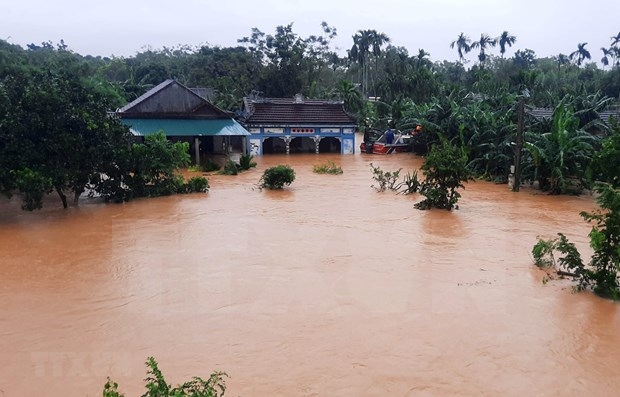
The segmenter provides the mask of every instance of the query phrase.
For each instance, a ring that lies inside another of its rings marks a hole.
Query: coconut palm
[[[571,61],[575,61],[577,65],[577,66],[581,66],[582,62],[586,59],[591,60],[591,56],[590,52],[584,47],[589,43],[579,43],[578,45],[578,49],[570,54],[569,57]]]
[[[486,53],[487,48],[491,47],[495,47],[497,43],[496,39],[491,38],[488,34],[482,33],[479,41],[474,41],[471,45],[471,49],[479,48],[480,50],[478,57],[481,66],[483,66],[487,58]]]
[[[457,39],[450,44],[450,48],[454,48],[456,46],[460,61],[463,62],[464,58],[464,54],[466,54],[470,52],[472,48],[471,45],[471,39],[462,32],[459,35]]]
[[[507,31],[504,31],[496,40],[498,43],[500,47],[500,53],[502,58],[503,58],[506,50],[506,46],[511,47],[516,41],[516,36],[512,35]]]

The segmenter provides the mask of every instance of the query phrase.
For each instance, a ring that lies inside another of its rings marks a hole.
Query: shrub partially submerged
[[[141,397],[221,397],[225,395],[226,386],[224,378],[228,375],[223,372],[213,372],[208,379],[203,379],[199,377],[194,377],[189,381],[175,387],[167,383],[156,361],[153,357],[149,357],[146,362],[147,368],[147,378],[145,379],[147,392]],[[108,377],[106,384],[104,386],[103,397],[124,397],[124,394],[118,392],[118,383],[114,382]]]
[[[594,253],[589,263],[584,263],[578,250],[562,233],[558,233],[558,238],[547,240],[539,239],[532,250],[535,264],[541,267],[552,267],[558,270],[567,269],[577,282],[576,289],[581,290],[591,288],[596,294],[616,300],[620,298],[620,281],[618,273],[620,269],[620,191],[607,184],[599,184],[594,188],[598,194],[597,201],[601,208],[597,211],[590,213],[584,211],[580,214],[587,222],[594,223],[589,234],[591,247]],[[557,262],[554,254],[558,255]]]
[[[273,167],[266,169],[258,183],[258,187],[272,190],[277,189],[282,189],[286,185],[290,185],[295,179],[295,172],[290,166],[286,165],[278,165]]]
[[[313,166],[313,171],[314,173],[323,174],[331,174],[335,175],[339,174],[343,174],[343,171],[341,167],[337,166],[334,162],[330,161],[325,162],[327,163],[317,164]]]
[[[386,171],[382,170],[379,166],[375,167],[371,162],[370,164],[371,170],[373,174],[373,179],[376,183],[376,185],[370,185],[378,192],[382,192],[386,190],[398,190],[397,181],[398,181],[401,169],[394,171]]]

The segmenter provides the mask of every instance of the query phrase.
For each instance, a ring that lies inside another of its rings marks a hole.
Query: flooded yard
[[[210,175],[210,193],[139,200],[119,205],[84,201],[79,208],[64,210],[53,200],[39,213],[20,212],[17,200],[0,202],[0,397],[43,396],[99,396],[108,375],[118,382],[127,397],[144,394],[145,358],[153,355],[170,383],[178,384],[194,375],[206,377],[215,369],[229,373],[227,395],[248,397],[289,396],[614,396],[620,389],[620,310],[618,304],[584,293],[572,294],[570,281],[556,280],[543,284],[544,273],[533,267],[530,251],[538,235],[550,237],[561,231],[587,253],[589,228],[578,212],[595,208],[592,196],[568,197],[548,196],[527,188],[515,194],[506,186],[480,181],[468,183],[457,211],[416,211],[412,205],[421,198],[373,190],[369,162],[386,170],[403,169],[403,174],[420,166],[423,160],[409,154],[384,156],[354,155],[272,155],[256,159],[259,167],[236,176]],[[285,191],[260,191],[253,188],[266,167],[286,163],[297,171],[297,180]],[[342,167],[344,175],[317,175],[311,166],[329,160]]]

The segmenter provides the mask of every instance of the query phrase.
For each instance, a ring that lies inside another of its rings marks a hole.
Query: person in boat
[[[385,135],[386,139],[386,143],[389,145],[393,143],[394,139],[394,133],[392,129],[393,128],[388,128]]]

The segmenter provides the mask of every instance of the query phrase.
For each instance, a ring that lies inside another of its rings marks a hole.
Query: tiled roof
[[[245,123],[251,125],[356,125],[355,119],[345,112],[343,103],[324,100],[303,100],[299,98],[274,98],[256,99],[244,98],[245,112]]]
[[[532,108],[527,110],[527,113],[537,120],[552,120],[554,110],[551,108]],[[620,110],[608,110],[598,112],[599,117],[604,123],[609,123],[609,119],[613,116],[616,121],[620,121]]]

